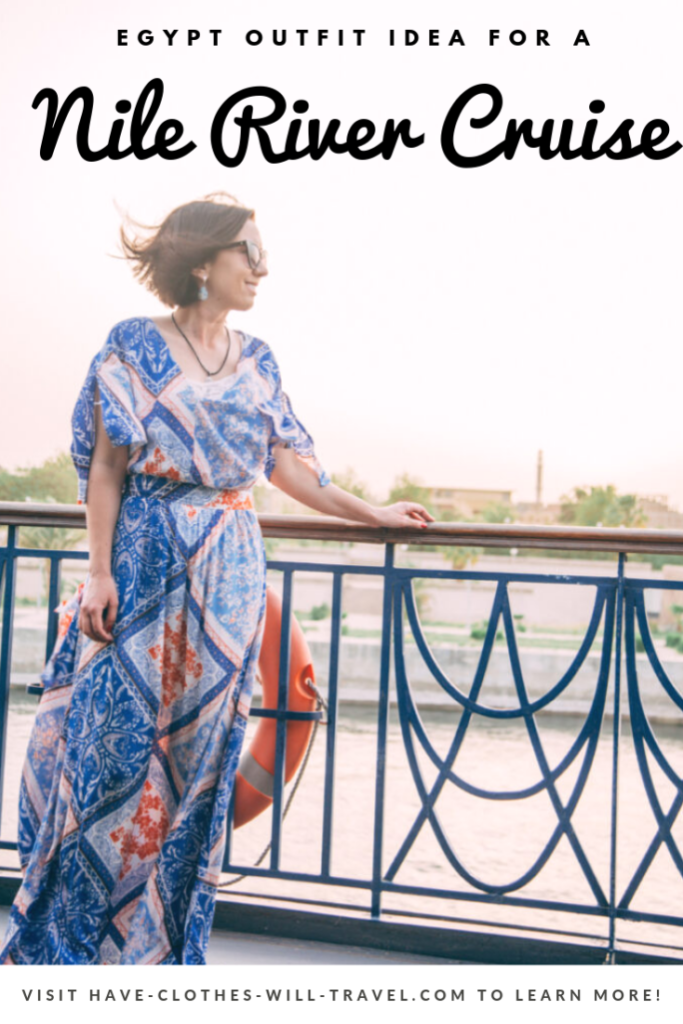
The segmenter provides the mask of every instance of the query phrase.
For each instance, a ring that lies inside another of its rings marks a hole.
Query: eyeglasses
[[[256,270],[262,262],[267,262],[267,252],[263,250],[254,242],[250,240],[241,240],[222,247],[224,249],[235,249],[240,248],[246,254],[249,265],[252,270]]]

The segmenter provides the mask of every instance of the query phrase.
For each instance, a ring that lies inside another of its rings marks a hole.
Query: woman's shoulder
[[[95,358],[100,361],[113,353],[117,355],[123,355],[124,353],[138,350],[145,345],[149,329],[154,327],[153,321],[146,317],[131,317],[114,324],[109,330],[105,340]]]
[[[101,359],[115,358],[129,368],[134,370],[148,389],[158,393],[179,371],[163,338],[153,320],[146,316],[134,316],[118,322],[112,327],[100,355]]]
[[[243,353],[248,356],[256,356],[261,354],[266,351],[269,351],[269,346],[263,339],[244,330],[239,330],[243,340]]]
[[[110,344],[123,349],[133,348],[145,343],[151,334],[158,333],[154,322],[150,317],[142,316],[133,316],[120,321],[114,324],[109,332],[107,340]]]
[[[243,332],[245,340],[245,346],[243,352],[243,357],[252,358],[255,366],[259,373],[273,386],[278,385],[280,378],[280,370],[274,354],[269,344],[261,338]]]

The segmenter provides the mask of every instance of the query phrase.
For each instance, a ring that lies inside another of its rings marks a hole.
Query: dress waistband
[[[251,489],[223,489],[172,480],[168,478],[145,474],[132,473],[127,476],[123,493],[124,497],[137,497],[168,502],[178,502],[199,507],[227,509],[254,509]]]

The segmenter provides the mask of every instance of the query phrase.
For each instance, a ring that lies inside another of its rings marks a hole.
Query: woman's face
[[[203,269],[209,275],[206,284],[209,295],[209,300],[224,309],[247,310],[253,306],[260,280],[269,273],[266,263],[263,258],[256,269],[251,268],[245,251],[241,248],[221,250],[212,262]],[[262,239],[254,220],[248,219],[236,237],[235,241],[251,240],[262,250]]]

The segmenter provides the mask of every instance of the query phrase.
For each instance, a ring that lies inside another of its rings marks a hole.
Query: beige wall
[[[662,591],[660,618],[659,623],[660,627],[665,629],[672,628],[677,625],[678,618],[672,610],[674,605],[683,606],[683,590],[673,591]],[[662,574],[663,579],[673,580],[678,582],[683,581],[683,566],[676,566],[671,565],[663,567]]]

